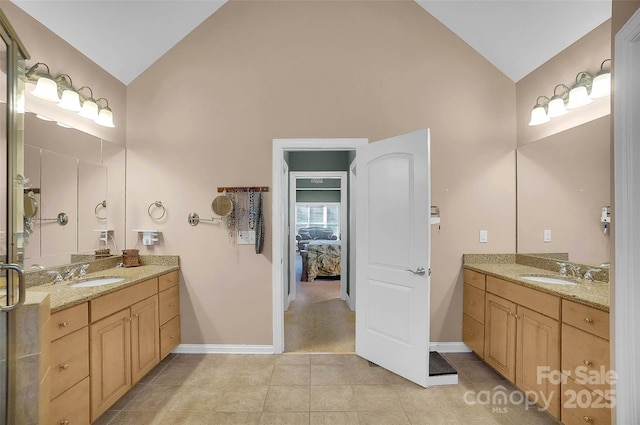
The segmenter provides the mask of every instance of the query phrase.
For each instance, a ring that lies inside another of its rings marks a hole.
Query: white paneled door
[[[356,157],[356,213],[358,228],[356,240],[356,353],[368,360],[424,387],[428,385],[430,274],[430,173],[429,130],[425,129],[358,147]]]

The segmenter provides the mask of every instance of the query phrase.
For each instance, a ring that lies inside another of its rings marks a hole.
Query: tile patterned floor
[[[200,425],[447,425],[488,424],[517,425],[559,424],[551,416],[533,406],[527,407],[518,403],[498,406],[501,410],[495,410],[478,396],[478,391],[504,391],[515,394],[517,390],[471,353],[450,354],[444,355],[459,371],[460,384],[424,389],[380,367],[371,367],[367,361],[353,354],[296,354],[277,355],[170,355],[97,421],[96,425],[160,425],[171,424]]]

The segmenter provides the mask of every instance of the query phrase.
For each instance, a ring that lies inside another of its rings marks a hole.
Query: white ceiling
[[[223,5],[226,0],[13,0],[11,1],[125,84],[132,81],[180,40]],[[611,17],[611,0],[417,0],[420,5],[454,32],[514,81],[519,80],[606,20]]]

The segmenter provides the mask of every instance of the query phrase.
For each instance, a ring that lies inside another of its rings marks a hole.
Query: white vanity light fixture
[[[153,246],[159,239],[159,235],[161,232],[157,230],[139,229],[133,229],[133,231],[138,233],[142,235],[142,239],[143,245],[148,246]]]
[[[29,69],[25,74],[28,80],[36,81],[36,87],[30,92],[35,96],[46,100],[58,102],[60,101],[58,94],[58,87],[56,81],[50,74],[49,67],[44,63],[38,62]],[[46,68],[46,73],[42,74],[38,74],[36,71],[41,65]]]
[[[80,97],[78,93],[73,89],[73,84],[70,76],[66,74],[62,74],[57,77],[59,84],[63,89],[61,98],[57,105],[61,108],[75,112],[79,112],[81,110]]]
[[[601,63],[600,70],[593,79],[592,83],[592,87],[590,95],[592,99],[603,97],[609,95],[611,92],[611,70],[604,70],[604,66],[606,62],[611,62],[611,59],[606,59]]]
[[[531,118],[528,126],[533,126],[540,125],[546,123],[550,121],[550,119],[547,114],[547,106],[549,102],[549,98],[545,96],[539,96],[534,107],[531,112]],[[541,97],[543,100],[542,104],[540,101]]]
[[[111,128],[115,127],[113,120],[113,113],[109,106],[108,100],[104,98],[100,98],[96,100],[96,105],[102,100],[106,101],[106,106],[99,108],[98,115],[94,121],[98,124],[107,127],[111,127]]]
[[[565,106],[569,90],[567,86],[563,84],[558,84],[554,89],[554,94],[551,98],[548,104],[548,110],[547,114],[549,118],[553,118],[561,116],[567,114],[568,112]],[[559,95],[556,92],[559,86],[564,89]]]
[[[569,92],[569,99],[567,105],[567,109],[574,109],[588,104],[593,101],[589,95],[589,89],[591,89],[593,78],[589,73],[582,71],[576,75],[576,82]]]
[[[90,93],[90,97],[83,100],[81,109],[78,113],[80,116],[91,120],[95,120],[98,116],[98,105],[93,97],[93,93],[91,88],[87,86],[84,86],[78,89],[78,93],[81,93],[83,89],[88,89]]]

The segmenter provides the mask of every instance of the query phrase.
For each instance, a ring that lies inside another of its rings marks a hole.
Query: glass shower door
[[[15,380],[15,368],[11,367],[14,360],[12,349],[15,345],[9,330],[13,311],[22,305],[26,296],[24,277],[22,268],[23,249],[22,245],[23,217],[23,139],[25,58],[27,54],[0,8],[0,165],[0,241],[0,425],[12,424],[12,384]]]

